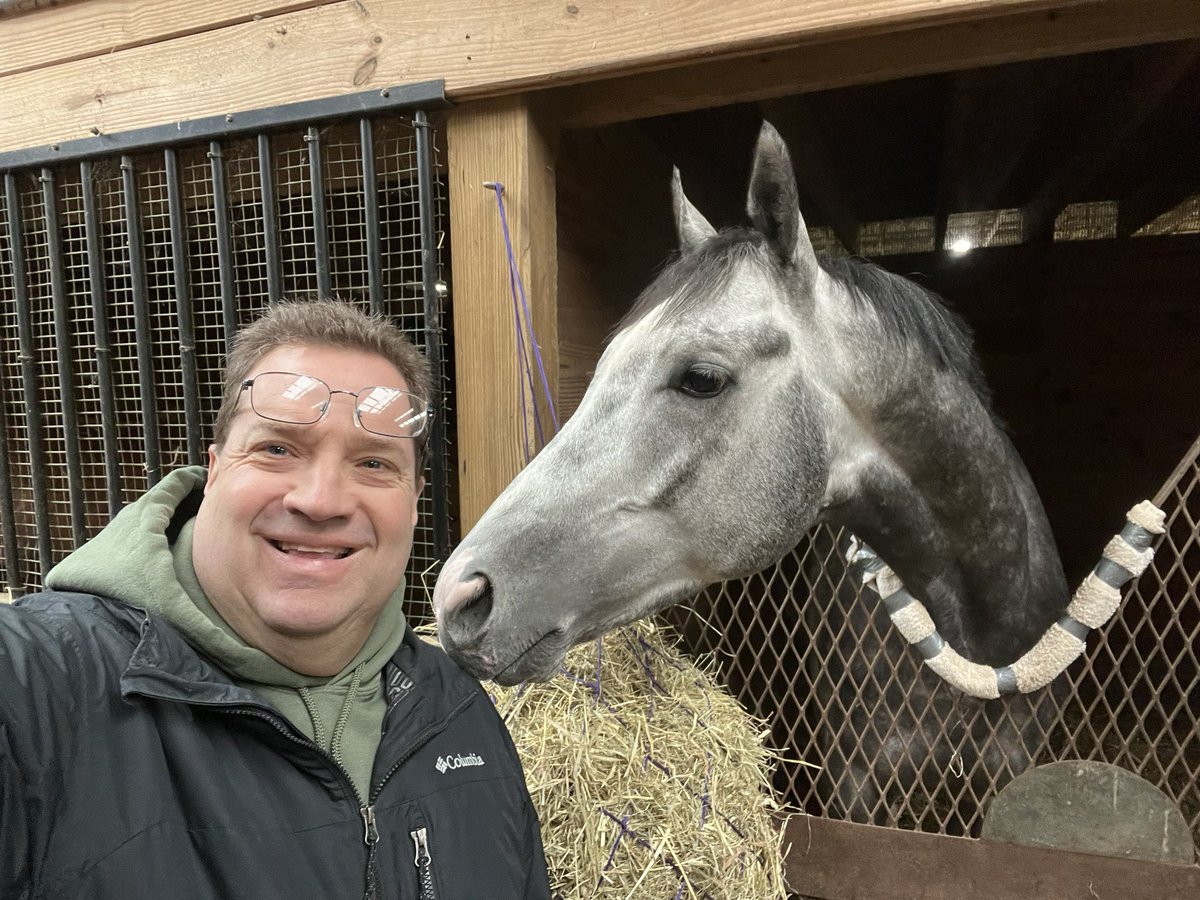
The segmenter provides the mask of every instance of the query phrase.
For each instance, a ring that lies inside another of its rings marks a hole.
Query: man
[[[48,590],[0,609],[0,898],[412,898],[549,898],[539,827],[512,742],[482,688],[406,627],[400,604],[423,478],[429,381],[426,362],[395,327],[333,300],[280,304],[240,333],[229,361],[207,472],[198,467],[174,471],[48,574]]]

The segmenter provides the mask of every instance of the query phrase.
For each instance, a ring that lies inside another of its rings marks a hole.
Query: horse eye
[[[679,384],[679,389],[688,395],[700,398],[709,398],[717,396],[728,386],[730,379],[728,373],[720,369],[709,366],[695,366],[685,371],[681,376]]]

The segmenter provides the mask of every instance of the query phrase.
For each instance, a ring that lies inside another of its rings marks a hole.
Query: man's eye
[[[267,444],[262,448],[265,453],[272,456],[284,456],[288,454],[288,451],[286,447],[280,444]]]

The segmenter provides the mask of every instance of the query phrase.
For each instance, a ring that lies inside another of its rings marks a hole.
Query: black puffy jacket
[[[482,687],[410,632],[383,672],[389,704],[368,798],[359,798],[338,764],[279,715],[193,650],[168,623],[122,603],[83,594],[44,593],[0,607],[0,899],[25,898],[283,900],[379,897],[409,900],[550,897],[538,826],[515,749]]]

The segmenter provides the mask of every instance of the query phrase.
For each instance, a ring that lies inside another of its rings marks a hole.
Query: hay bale
[[[772,759],[763,742],[765,732],[713,678],[710,667],[701,668],[678,652],[667,628],[642,622],[570,651],[563,671],[548,683],[489,688],[522,756],[531,795],[538,810],[554,894],[567,900],[591,898],[720,898],[756,900],[783,896],[781,838],[771,819],[778,808],[769,780]]]

